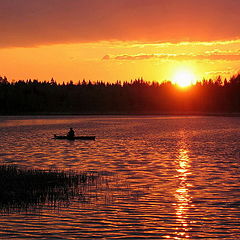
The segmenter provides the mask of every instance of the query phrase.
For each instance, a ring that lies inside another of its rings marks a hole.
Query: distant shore
[[[158,113],[160,112],[126,112],[104,112],[100,113],[96,112],[86,112],[82,113],[70,112],[41,112],[37,113],[21,113],[1,114],[0,116],[112,116],[130,116],[128,115],[135,116],[207,116],[236,117],[240,117],[240,112],[233,113],[225,112],[227,113],[221,112],[164,112]]]

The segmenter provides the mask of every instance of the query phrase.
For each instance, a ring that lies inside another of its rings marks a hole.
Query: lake
[[[240,118],[236,117],[174,116],[44,116],[30,117],[0,117],[0,131],[1,139],[0,160],[2,164],[15,164],[24,168],[49,169],[49,168],[84,172],[96,172],[102,175],[102,181],[84,189],[84,199],[76,196],[65,202],[53,206],[47,203],[42,203],[37,206],[27,206],[23,209],[17,205],[10,212],[0,211],[0,238],[61,239],[234,239],[240,239],[240,228],[239,224],[240,212]],[[65,135],[69,127],[73,127],[77,135],[96,135],[96,141],[81,141],[57,140],[53,139],[53,134]]]

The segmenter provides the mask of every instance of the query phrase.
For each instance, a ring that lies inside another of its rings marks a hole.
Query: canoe
[[[75,136],[72,138],[71,136],[71,138],[67,136],[64,136],[54,135],[54,139],[59,139],[74,140],[95,140],[96,137],[94,136]]]

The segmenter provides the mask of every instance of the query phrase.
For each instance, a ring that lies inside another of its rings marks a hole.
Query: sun
[[[196,83],[196,77],[192,71],[187,69],[180,69],[179,71],[178,69],[173,77],[173,83],[178,85],[180,87],[185,88],[190,86]]]

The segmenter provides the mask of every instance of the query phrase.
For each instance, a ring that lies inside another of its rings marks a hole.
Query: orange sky
[[[112,82],[119,80],[125,81],[141,77],[150,81],[171,80],[177,69],[186,68],[193,72],[198,79],[213,77],[220,74],[227,77],[240,71],[240,35],[239,31],[240,15],[238,11],[240,7],[240,1],[234,0],[203,0],[199,1],[187,0],[87,0],[46,0],[36,1],[24,0],[0,1],[1,12],[0,19],[1,36],[0,41],[0,75],[6,75],[9,80],[28,79],[50,80],[53,76],[59,82],[72,80],[76,82],[83,79],[100,80]]]

